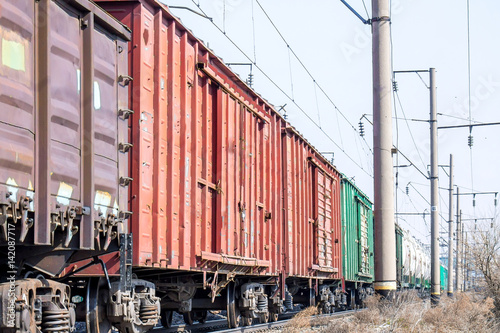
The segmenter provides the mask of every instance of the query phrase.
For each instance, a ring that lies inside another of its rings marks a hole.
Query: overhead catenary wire
[[[392,93],[395,107],[394,108],[394,115],[396,119],[396,147],[399,147],[399,124],[398,120],[397,109],[395,101],[395,94],[397,90],[396,86],[394,84],[393,85]],[[399,168],[396,168],[395,173],[395,184],[397,190],[399,186]],[[396,214],[398,211],[398,192],[396,189],[395,202],[395,208]],[[396,166],[399,166],[399,154],[396,154]],[[394,83],[395,82],[394,77],[394,73],[392,70],[393,76],[393,83]]]
[[[471,97],[471,50],[470,27],[470,0],[467,0],[467,58],[468,80],[468,103],[469,121],[469,125],[472,125],[472,118]],[[470,169],[471,185],[474,189],[474,174],[473,169],[472,136],[472,126],[469,126],[469,137],[470,159]],[[475,214],[475,207],[473,207],[474,211]]]
[[[257,62],[256,53],[256,40],[255,27],[254,10],[254,0],[251,0],[252,10],[252,23],[253,39],[253,43],[254,61],[252,62],[256,63]]]
[[[258,0],[255,0],[261,9],[286,46],[289,53],[289,63],[291,64],[290,56],[290,52],[292,54],[305,71],[318,88],[332,105],[336,111],[337,123],[339,134],[341,147],[344,149],[344,145],[342,133],[340,130],[340,122],[338,121],[338,117],[339,113],[357,134],[358,133],[357,129],[337,106],[323,88],[318,83],[312,74],[295,52],[276,25],[267,12]],[[368,147],[370,147],[368,143],[365,138],[362,138]],[[292,97],[294,97],[293,92],[293,79],[292,82]],[[291,65],[290,66],[290,76],[292,76],[291,73]],[[358,152],[359,154],[359,147]]]
[[[468,118],[464,118],[456,116],[446,114],[442,113],[437,113],[437,115],[444,116],[444,117],[448,117],[460,120],[464,120],[469,121],[469,119]],[[482,124],[483,122],[478,121],[474,120],[472,120],[473,123],[478,124]]]
[[[467,0],[467,58],[468,80],[468,104],[469,122],[471,125],[472,121],[471,100],[471,62],[470,49],[471,51],[470,44],[470,5],[469,0]]]
[[[419,72],[417,71],[414,72],[418,75],[418,76],[424,85],[427,89],[431,89],[430,88],[425,81],[421,76]]]
[[[415,211],[419,211],[410,196],[406,196],[415,210]],[[424,222],[426,226],[427,229],[425,230],[429,230],[429,234],[425,235],[421,234],[426,237],[430,236],[430,228],[427,222],[424,217]],[[408,225],[409,225],[413,228],[414,228],[411,224],[406,221]],[[405,194],[405,193],[400,187],[399,190]],[[399,218],[401,217],[396,217]]]
[[[290,83],[291,87],[291,91],[292,101],[296,100],[295,99],[294,95],[293,78],[292,66],[291,61],[290,52],[290,48],[288,48],[288,53],[289,69]]]
[[[408,122],[409,121],[405,120],[409,133],[413,143],[418,155],[421,162],[424,167],[426,167],[426,165],[420,153],[420,151],[417,146],[412,132]],[[402,112],[405,119],[407,119],[406,115],[399,96],[398,92],[396,90],[396,93],[395,93],[400,107]]]
[[[413,186],[413,182],[410,182],[409,185],[411,185],[419,195],[429,206],[431,205],[430,201],[427,200],[418,190],[418,189]],[[447,219],[440,213],[442,212],[439,212],[439,216],[440,216],[442,220],[447,221]],[[440,227],[442,227],[441,224]]]
[[[223,33],[226,34],[226,0],[223,0]],[[198,6],[199,8],[199,5]]]
[[[318,84],[316,80],[309,70],[298,56],[280,31],[277,27],[274,22],[260,3],[259,0],[255,0],[271,24],[285,44],[291,53],[296,59],[301,66],[312,80],[316,83],[319,89],[336,110],[347,122],[352,128],[356,132],[358,132],[356,128],[349,120],[333,101],[331,98],[322,87],[322,86]]]
[[[373,174],[371,174],[356,161],[326,132],[320,127],[302,107],[271,78],[257,63],[252,61],[251,57],[239,47],[237,43],[233,40],[214,22],[210,21],[214,26],[218,30],[222,33],[239,52],[251,62],[253,62],[253,64],[264,76],[270,82],[287,98],[298,108],[300,112],[306,116],[308,120],[318,128],[339,150],[353,163],[366,174],[372,178],[373,178]],[[200,11],[205,15],[206,15],[205,11],[201,7],[195,0],[191,0],[193,4],[197,6]],[[334,102],[330,100],[332,104]],[[353,127],[355,131],[357,129]],[[319,85],[320,90],[322,90]]]
[[[367,9],[367,7],[364,0],[362,0],[363,6],[365,10],[367,17],[370,17],[370,15]]]
[[[315,97],[316,105],[317,110],[318,122],[321,128],[321,122],[320,111],[319,106],[317,93],[316,86],[316,82],[313,82],[314,93]]]

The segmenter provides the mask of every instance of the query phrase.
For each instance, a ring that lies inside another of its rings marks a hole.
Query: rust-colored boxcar
[[[119,185],[119,178],[128,176],[128,156],[119,151],[120,144],[128,141],[127,123],[117,117],[118,110],[126,108],[128,89],[119,81],[120,75],[127,75],[127,40],[130,36],[129,31],[90,1],[47,1],[20,0],[16,1],[2,1],[0,16],[0,136],[3,142],[0,146],[0,218],[2,229],[2,241],[7,241],[7,223],[15,224],[15,235],[19,246],[48,246],[34,252],[18,246],[17,259],[49,274],[58,274],[73,254],[72,250],[107,250],[116,233],[128,230],[118,227],[121,213],[127,211],[128,189]]]
[[[288,232],[284,233],[286,260],[285,267],[287,274],[294,276],[311,277],[333,277],[340,279],[342,275],[341,254],[340,193],[340,174],[299,134],[286,123],[283,128],[283,168],[282,172],[284,181],[283,196],[285,204],[284,211],[284,223]]]
[[[0,302],[0,332],[73,331],[75,318],[87,321],[87,328],[95,332],[100,325],[102,333],[109,322],[100,316],[108,311],[108,317],[117,322],[114,326],[131,331],[132,325],[150,328],[158,322],[151,310],[158,308],[159,300],[154,298],[154,287],[149,283],[147,293],[137,292],[144,283],[128,278],[127,290],[114,280],[102,280],[98,277],[73,279],[68,271],[63,271],[69,263],[104,254],[114,264],[107,267],[120,270],[117,255],[119,234],[129,234],[125,220],[130,215],[128,205],[129,160],[128,121],[128,43],[131,31],[89,0],[0,0],[0,162]],[[120,311],[124,308],[134,308],[139,302],[143,311],[153,315],[137,324],[137,314]],[[86,300],[78,302],[71,299],[74,294]],[[103,263],[98,258],[92,264]],[[131,293],[133,283],[136,289]]]
[[[111,0],[97,0],[99,4],[133,31],[129,54],[130,72],[134,79],[130,86],[130,108],[134,113],[130,116],[131,154],[131,212],[130,227],[134,240],[133,263],[136,275],[153,280],[164,297],[162,306],[168,317],[170,309],[186,313],[185,319],[189,322],[196,309],[221,308],[220,298],[224,307],[240,297],[238,308],[245,318],[264,317],[268,309],[254,308],[250,299],[269,298],[269,313],[282,312],[284,298],[307,291],[306,301],[316,298],[326,304],[332,300],[332,290],[339,291],[342,274],[341,251],[339,173],[264,100],[241,80],[170,13],[166,6],[154,0],[115,1]],[[211,305],[201,301],[205,296],[212,296]],[[236,318],[229,318],[231,326]]]
[[[271,107],[265,103],[242,82],[233,78],[234,74],[157,1],[135,1],[121,2],[105,1],[98,3],[133,30],[130,55],[131,72],[134,80],[131,84],[130,105],[134,113],[131,117],[131,134],[133,146],[131,150],[132,190],[131,209],[134,213],[131,219],[131,230],[134,235],[134,265],[141,267],[159,267],[184,270],[210,268],[217,264],[224,264],[241,273],[276,272],[278,268],[272,266],[270,243],[271,234],[280,234],[269,224],[272,197],[269,188],[272,159],[278,159],[269,146],[269,114]],[[274,221],[278,220],[280,214],[275,214]]]

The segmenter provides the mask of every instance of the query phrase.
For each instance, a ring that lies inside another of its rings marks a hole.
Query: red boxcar
[[[285,251],[287,259],[285,265],[286,272],[291,276],[316,277],[330,277],[341,278],[341,247],[340,200],[340,174],[316,152],[312,146],[291,127],[287,123],[283,128],[283,174],[284,184],[283,193],[285,205],[284,210],[284,222],[288,231],[284,233],[286,246]]]
[[[90,0],[0,0],[0,172],[0,329],[1,333],[24,332],[73,332],[76,320],[87,320],[89,331],[108,331],[101,315],[105,313],[116,327],[132,332],[134,327],[145,330],[153,327],[158,320],[159,299],[154,297],[154,284],[129,278],[129,284],[96,276],[74,279],[69,271],[63,271],[68,264],[88,258],[89,265],[104,263],[98,257],[109,258],[107,267],[120,269],[117,253],[106,253],[123,249],[121,239],[127,233],[128,199],[128,121],[124,120],[128,104],[128,44],[130,31]],[[140,311],[122,311],[136,308]],[[128,290],[119,286],[127,284]]]
[[[130,107],[135,113],[130,117],[131,155],[131,209],[130,229],[133,234],[133,267],[137,275],[156,283],[158,293],[163,294],[163,318],[166,325],[172,309],[182,312],[187,322],[204,317],[202,310],[223,308],[228,310],[229,324],[235,326],[240,313],[247,320],[273,318],[294,300],[306,303],[317,300],[330,309],[333,302],[340,303],[341,279],[341,250],[339,173],[265,101],[241,80],[170,13],[165,6],[154,0],[117,1],[99,0],[99,4],[132,30],[129,58],[130,72],[134,79],[130,86]]]

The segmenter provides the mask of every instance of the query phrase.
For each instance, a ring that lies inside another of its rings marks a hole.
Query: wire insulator
[[[406,186],[406,195],[409,195],[409,186]]]
[[[398,85],[397,81],[394,81],[392,82],[393,86],[393,91],[396,92],[398,91]]]
[[[253,76],[255,76],[251,73],[250,72],[246,81],[247,84],[251,87],[253,87]]]
[[[359,132],[361,137],[364,137],[365,134],[364,129],[364,124],[361,120],[359,123]]]
[[[473,146],[473,137],[474,136],[470,135],[468,137],[468,146],[471,147]]]

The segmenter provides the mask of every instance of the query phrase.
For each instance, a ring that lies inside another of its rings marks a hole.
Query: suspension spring
[[[335,295],[330,291],[328,298],[328,302],[332,305],[336,304],[335,303]]]
[[[149,320],[154,320],[158,318],[158,310],[156,305],[141,305],[139,313],[140,320],[143,322],[147,322]]]
[[[293,298],[290,292],[288,291],[286,291],[285,294],[285,307],[290,310],[293,309]]]
[[[265,297],[258,297],[257,307],[259,311],[266,312],[268,311],[268,299]]]
[[[68,310],[62,310],[64,309],[56,310],[46,310],[44,309],[42,313],[42,327],[41,331],[44,333],[70,333],[70,314]]]

